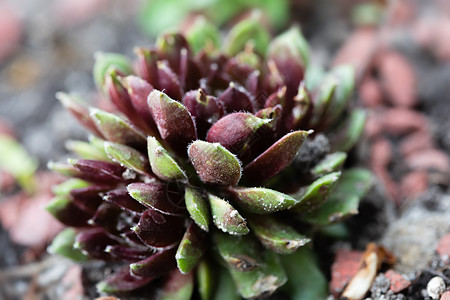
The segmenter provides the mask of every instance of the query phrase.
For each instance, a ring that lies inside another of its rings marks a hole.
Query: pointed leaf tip
[[[228,150],[218,143],[213,143],[197,140],[190,145],[188,149],[188,154],[195,169],[200,178],[204,183],[222,185],[224,186],[229,185],[235,185],[238,183],[241,176],[241,165],[238,159]]]
[[[179,155],[184,156],[186,155],[186,149],[188,144],[197,138],[196,129],[193,119],[187,108],[182,104],[172,99],[164,93],[154,89],[148,96],[147,101],[150,112],[157,126],[159,132],[163,140],[167,142]]]
[[[276,142],[264,152],[251,162],[244,168],[244,178],[252,182],[258,182],[272,178],[279,173],[291,163],[297,154],[306,137],[314,131],[295,131],[287,134]]]
[[[246,221],[232,205],[225,200],[209,193],[208,197],[210,204],[213,221],[217,228],[223,231],[232,235],[244,235],[249,233],[249,229]]]
[[[238,187],[234,188],[230,188],[235,197],[235,201],[244,209],[249,212],[260,214],[266,214],[282,210],[288,209],[298,203],[298,201],[292,197],[272,189],[264,188],[251,188]]]
[[[176,161],[162,145],[158,141],[155,137],[148,136],[147,140],[148,148],[148,154],[151,167],[153,173],[163,180],[186,180],[187,176]]]
[[[210,217],[210,213],[207,202],[200,191],[192,187],[186,186],[185,193],[185,201],[186,207],[191,217],[198,226],[205,231],[209,231]]]

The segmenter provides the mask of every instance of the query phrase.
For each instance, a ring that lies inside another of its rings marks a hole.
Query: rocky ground
[[[335,243],[323,256],[323,268],[330,280],[330,299],[350,294],[351,278],[357,276],[373,283],[363,298],[380,299],[450,299],[450,117],[450,7],[445,0],[432,2],[397,0],[383,7],[386,14],[380,23],[362,18],[351,18],[354,1],[322,1],[293,1],[292,18],[301,23],[314,51],[313,60],[327,67],[339,63],[352,63],[359,77],[355,103],[366,107],[368,114],[365,136],[352,156],[372,169],[377,177],[377,184],[361,204],[359,215],[347,221],[350,233],[344,242]],[[85,293],[87,298],[95,298],[91,283],[101,278],[107,270],[97,263],[79,266],[44,252],[47,244],[60,227],[39,208],[50,198],[50,185],[61,179],[44,171],[47,161],[61,159],[67,154],[63,143],[68,139],[85,139],[85,133],[59,104],[53,95],[58,91],[73,91],[95,101],[94,86],[91,73],[93,54],[97,51],[121,52],[132,56],[133,46],[150,44],[151,40],[136,25],[134,19],[136,8],[120,1],[88,0],[83,1],[55,0],[49,3],[43,1],[7,0],[0,3],[0,132],[16,137],[39,163],[39,185],[33,198],[19,192],[8,174],[0,174],[0,218],[2,226],[0,233],[0,299],[77,299],[77,295]],[[374,252],[380,267],[362,275],[360,261]],[[368,246],[371,241],[376,243],[372,248]]]

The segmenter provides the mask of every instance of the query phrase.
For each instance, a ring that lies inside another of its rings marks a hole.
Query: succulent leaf
[[[220,43],[220,36],[218,28],[211,23],[203,16],[199,16],[194,20],[193,24],[189,28],[186,33],[186,37],[190,46],[194,54],[198,53],[202,50],[207,51],[205,52],[210,53],[219,47]]]
[[[98,129],[95,123],[89,115],[89,110],[87,106],[83,102],[80,98],[74,95],[60,92],[58,92],[55,96],[61,103],[79,122],[82,125],[86,128],[91,131],[98,136],[102,137],[102,135]]]
[[[133,230],[142,241],[150,247],[159,248],[163,248],[174,245],[183,235],[184,231],[183,224],[184,226],[184,219],[180,217],[163,214],[157,211],[149,209],[142,214],[138,223],[133,229]]]
[[[115,273],[103,281],[99,282],[96,287],[98,291],[105,293],[116,293],[132,291],[142,287],[150,283],[155,277],[141,277],[135,276],[130,273],[130,266],[125,266]]]
[[[287,134],[280,139],[264,152],[256,158],[244,168],[244,178],[250,181],[261,181],[269,179],[275,176],[291,163],[297,154],[298,151],[303,142],[312,131],[296,131]]]
[[[88,212],[81,208],[77,205],[68,197],[60,196],[55,196],[44,208],[55,217],[59,221],[64,224],[68,226],[75,227],[81,227],[86,226],[87,222],[91,216]]]
[[[148,154],[151,167],[154,174],[163,180],[184,180],[188,178],[185,173],[178,164],[175,159],[171,157],[167,150],[153,137],[148,137],[147,141],[148,145]]]
[[[168,184],[155,181],[147,183],[133,183],[127,186],[127,190],[131,197],[143,205],[164,214],[178,216],[182,216],[185,211],[182,195],[171,189]]]
[[[153,250],[152,250],[147,247],[142,247],[119,245],[110,245],[105,248],[105,251],[111,255],[115,259],[119,259],[132,262],[142,260],[153,254]]]
[[[151,173],[150,166],[147,158],[143,154],[131,147],[120,144],[109,142],[105,142],[105,151],[108,156],[111,160],[116,162],[138,173],[145,175],[150,175]]]
[[[146,208],[146,207],[142,205],[129,195],[127,189],[123,188],[117,188],[119,189],[111,190],[104,195],[103,198],[104,201],[111,203],[119,207],[135,213],[143,213]]]
[[[208,132],[206,140],[211,143],[219,143],[228,150],[238,155],[238,156],[242,155],[244,151],[248,149],[254,141],[258,139],[263,133],[261,132],[265,129],[269,131],[268,127],[263,127],[272,121],[269,119],[261,119],[250,113],[232,113],[222,118],[215,123]]]
[[[127,177],[125,173],[126,169],[125,168],[113,163],[90,160],[80,159],[76,160],[72,159],[68,161],[73,167],[76,173],[74,176],[92,182],[109,184],[123,182],[127,180]]]
[[[230,191],[234,194],[236,203],[246,211],[253,213],[260,214],[266,214],[288,209],[293,206],[300,202],[290,196],[272,189],[264,188],[252,188],[236,187],[234,188],[230,188]]]
[[[89,186],[89,183],[83,180],[75,178],[72,178],[52,187],[52,191],[55,196],[66,196],[70,194],[71,190],[75,189],[82,188]]]
[[[168,143],[180,155],[185,156],[186,147],[191,142],[197,138],[195,124],[187,108],[180,103],[170,98],[162,92],[155,90],[153,90],[149,95],[147,100],[150,112],[157,126],[162,139]]]
[[[251,236],[235,237],[220,233],[214,236],[220,256],[224,259],[228,266],[231,274],[239,292],[244,298],[254,298],[265,294],[269,294],[273,292],[287,281],[287,278],[277,254],[273,252],[263,249]]]
[[[243,20],[234,26],[230,31],[224,43],[224,47],[225,51],[228,55],[233,56],[242,51],[246,46],[248,44],[252,45],[256,52],[260,54],[260,55],[264,55],[268,46],[270,39],[269,33],[267,31],[262,25],[259,19],[259,12],[255,12],[255,15],[251,18]]]
[[[70,259],[74,261],[85,261],[89,258],[78,249],[74,248],[74,244],[77,233],[73,228],[66,228],[57,235],[52,242],[48,249],[49,252],[52,253],[57,254]]]
[[[105,153],[104,149],[98,149],[96,146],[89,142],[69,140],[65,144],[66,149],[77,154],[80,157],[85,159],[105,161],[110,161],[109,157]]]
[[[206,248],[204,232],[200,230],[194,222],[191,222],[184,235],[178,247],[175,257],[179,271],[184,274],[190,273],[195,266],[196,266],[203,254]]]
[[[138,115],[140,116],[141,120],[140,124],[142,124],[146,131],[151,135],[155,135],[156,131],[156,125],[153,120],[148,107],[147,100],[148,96],[151,92],[153,90],[153,86],[149,83],[141,78],[136,76],[130,75],[131,76],[121,77],[120,80],[122,84],[127,90],[130,100],[131,104]]]
[[[309,62],[309,48],[307,43],[300,31],[299,27],[293,27],[280,35],[271,42],[268,49],[267,56],[268,59],[274,62],[277,68],[281,73],[288,90],[288,94],[293,92],[295,93],[300,83],[304,77],[305,70]]]
[[[173,99],[177,99],[181,100],[182,98],[183,92],[181,83],[177,75],[169,66],[167,62],[163,61],[158,61],[157,64],[158,77],[158,81],[157,88],[165,93],[169,97]]]
[[[194,289],[194,277],[192,272],[187,274],[182,274],[178,269],[174,269],[168,276],[160,292],[159,300],[190,300],[192,296]]]
[[[330,141],[332,147],[332,151],[341,151],[345,152],[350,150],[356,143],[361,135],[363,131],[366,119],[366,113],[361,109],[355,109],[347,118],[346,120],[335,129],[334,134],[331,138]]]
[[[322,176],[332,172],[340,171],[342,168],[345,161],[348,155],[344,152],[335,152],[333,153],[328,155],[314,167],[311,171],[315,176]]]
[[[246,220],[240,215],[238,211],[231,206],[227,201],[216,196],[208,193],[209,204],[210,203],[211,210],[213,221],[217,228],[223,231],[232,235],[244,235],[249,233]]]
[[[186,207],[189,213],[191,218],[199,227],[205,231],[209,231],[210,217],[210,213],[207,202],[200,191],[192,187],[186,186],[185,193],[185,201]]]
[[[356,214],[358,211],[358,206],[360,201],[364,196],[372,185],[373,181],[373,175],[368,170],[356,168],[352,168],[343,172],[341,179],[330,195],[327,202],[325,203],[315,211],[306,214],[304,218],[308,222],[319,225],[326,225],[330,223],[334,223],[350,215]]]
[[[290,254],[295,252],[299,248],[310,242],[309,238],[297,232],[295,229],[288,225],[283,223],[272,217],[268,216],[260,217],[256,216],[249,219],[250,227],[261,242],[265,247],[279,254]]]
[[[82,253],[92,258],[107,260],[111,260],[111,255],[104,250],[110,245],[115,245],[119,243],[107,235],[103,228],[98,227],[83,231],[77,234],[75,244],[74,244],[76,248],[81,250]]]
[[[340,178],[341,176],[341,172],[334,172],[321,177],[316,180],[300,193],[302,194],[296,198],[300,201],[291,210],[298,211],[312,211],[316,209],[321,205],[322,205]]]
[[[169,249],[161,250],[143,260],[130,264],[130,271],[131,275],[141,277],[149,277],[160,276],[169,272],[176,268],[175,256],[176,248],[171,248]]]
[[[199,140],[197,140],[190,145],[188,149],[188,155],[198,175],[203,182],[209,184],[215,184],[224,186],[231,185],[235,185],[238,183],[241,176],[241,166],[239,161],[233,154],[218,143],[211,143]]]
[[[201,260],[197,266],[196,279],[198,287],[198,291],[201,300],[206,300],[211,299],[214,291],[214,286],[217,280],[215,278],[216,274],[207,260]]]
[[[140,146],[145,144],[145,136],[138,130],[128,123],[123,119],[114,114],[103,111],[95,108],[90,108],[90,115],[96,124],[97,128],[106,139],[112,142],[132,146]]]
[[[98,88],[102,89],[105,81],[105,77],[108,71],[113,69],[118,71],[124,75],[132,74],[132,68],[131,63],[128,58],[122,55],[114,53],[97,52],[95,55],[95,61],[94,65],[93,72],[94,79]]]
[[[353,92],[355,83],[355,74],[354,70],[351,66],[347,65],[344,65],[333,68],[327,77],[333,78],[337,83],[334,91],[333,96],[326,113],[325,117],[325,121],[323,126],[327,126],[332,124],[340,117],[347,106]]]
[[[250,97],[244,88],[236,85],[235,83],[231,82],[226,90],[222,93],[218,99],[220,101],[224,104],[225,109],[228,113],[235,112],[244,111],[253,112],[254,110],[252,101]]]
[[[289,279],[286,284],[286,285],[281,288],[290,294],[293,299],[312,300],[321,299],[325,299],[328,294],[327,280],[318,267],[317,259],[312,250],[308,247],[302,247],[293,254],[280,256],[284,268]]]

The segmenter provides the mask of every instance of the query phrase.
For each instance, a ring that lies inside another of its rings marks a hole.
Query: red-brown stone
[[[357,273],[359,266],[360,261],[364,253],[360,251],[354,251],[347,249],[339,249],[336,254],[335,261],[333,265],[331,270],[331,274],[332,278],[330,284],[330,289],[331,293],[337,297],[343,290],[352,277]]]
[[[403,177],[400,184],[401,188],[402,196],[407,199],[416,197],[420,195],[426,191],[428,187],[428,172],[421,170],[416,170],[418,171],[413,171],[409,173]]]
[[[414,70],[408,61],[400,53],[393,51],[386,51],[381,56],[379,62],[379,70],[382,78],[381,82],[390,100],[394,106],[401,107],[412,107],[417,103],[416,92],[417,79]]]
[[[443,151],[435,149],[426,149],[419,152],[412,153],[411,155],[407,156],[405,160],[408,167],[412,169],[427,170],[431,169],[439,171],[446,173],[450,171],[450,163],[449,158]]]
[[[395,293],[397,293],[405,289],[411,285],[411,282],[405,278],[405,277],[398,273],[392,270],[388,270],[385,274],[385,275],[390,281],[390,290]]]
[[[372,108],[380,106],[383,104],[383,98],[382,91],[379,84],[375,79],[371,78],[366,78],[361,84],[359,87],[359,95],[364,106],[368,108]]]
[[[440,256],[442,260],[446,263],[450,263],[450,233],[448,233],[442,237],[439,242],[437,248],[437,252]]]
[[[417,152],[421,150],[433,148],[433,143],[432,138],[430,134],[427,130],[420,130],[404,137],[400,144],[400,151],[403,156],[406,156],[412,153]]]
[[[428,121],[424,115],[416,111],[406,108],[391,108],[393,109],[388,109],[382,113],[383,127],[386,132],[397,135],[402,135],[410,133],[414,131],[423,130],[428,130]]]

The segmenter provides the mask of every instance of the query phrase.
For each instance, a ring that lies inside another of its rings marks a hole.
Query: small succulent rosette
[[[256,18],[242,21],[233,27],[222,43],[218,30],[200,18],[184,34],[171,33],[161,36],[154,47],[137,49],[134,64],[122,55],[106,53],[97,54],[93,77],[101,92],[115,106],[111,112],[89,107],[75,96],[61,93],[57,96],[64,106],[93,134],[88,141],[70,141],[66,146],[80,157],[64,163],[50,163],[50,168],[71,178],[54,188],[55,197],[46,209],[68,228],[59,235],[51,246],[52,251],[76,260],[96,259],[124,263],[122,268],[97,285],[103,293],[121,293],[143,288],[154,291],[159,299],[226,299],[253,298],[272,293],[280,288],[290,295],[299,295],[312,277],[325,286],[308,243],[316,230],[357,212],[358,202],[368,188],[371,175],[361,169],[342,170],[347,151],[354,145],[362,131],[365,115],[360,109],[348,109],[354,84],[354,75],[351,67],[336,67],[327,73],[309,65],[309,47],[296,26],[270,41],[270,36]],[[329,142],[328,152],[306,164],[300,150],[305,141],[320,135]]]

